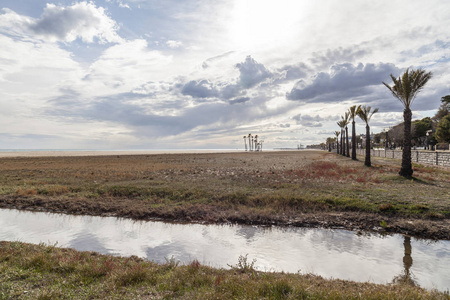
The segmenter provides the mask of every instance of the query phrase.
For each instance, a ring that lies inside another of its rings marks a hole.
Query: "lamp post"
[[[389,129],[386,128],[385,131],[385,149],[389,148],[388,147],[388,133]]]
[[[429,150],[431,149],[429,149],[430,141],[430,136],[432,132],[432,130],[427,130],[426,133],[426,149]],[[434,150],[433,148],[433,144],[432,146],[432,149],[430,150]]]

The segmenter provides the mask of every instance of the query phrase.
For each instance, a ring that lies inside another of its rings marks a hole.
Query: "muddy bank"
[[[420,238],[450,240],[450,219],[433,220],[360,212],[310,212],[290,214],[286,211],[281,214],[275,214],[269,211],[245,207],[239,207],[235,210],[215,205],[197,204],[187,204],[182,206],[153,208],[130,199],[98,199],[91,201],[84,199],[73,200],[55,199],[37,199],[22,197],[16,197],[0,196],[0,207],[32,211],[54,212],[79,215],[112,216],[128,218],[139,220],[159,220],[171,222],[185,222],[217,224],[224,224],[228,223],[254,225],[271,226],[320,227],[325,228],[344,229],[356,231],[366,231],[382,233],[400,233]]]

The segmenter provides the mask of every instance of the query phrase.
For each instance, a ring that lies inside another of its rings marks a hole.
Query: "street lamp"
[[[387,128],[385,128],[385,150],[387,150],[388,146],[388,133],[389,129]]]
[[[431,133],[432,133],[432,130],[427,130],[426,133],[426,149],[429,150],[430,150],[429,147],[429,142],[431,141],[429,141]]]

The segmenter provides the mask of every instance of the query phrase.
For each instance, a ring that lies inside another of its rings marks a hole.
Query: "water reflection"
[[[210,226],[195,224],[171,224],[160,222],[136,222],[126,219],[93,217],[89,216],[71,216],[59,214],[37,213],[0,209],[0,240],[21,241],[32,243],[44,242],[53,244],[58,241],[58,246],[125,256],[137,255],[160,263],[171,257],[184,263],[189,263],[195,259],[202,263],[217,267],[226,267],[237,263],[239,256],[248,254],[249,261],[256,259],[256,267],[262,271],[310,272],[323,276],[358,281],[368,281],[378,283],[385,283],[389,281],[399,282],[406,278],[411,282],[427,288],[450,289],[450,280],[446,266],[450,265],[450,241],[430,243],[399,235],[383,236],[370,234],[360,235],[350,231],[334,230],[245,226]],[[414,265],[412,258],[412,248],[414,248]]]
[[[414,276],[410,270],[413,264],[413,260],[411,254],[412,254],[411,237],[407,236],[404,236],[404,243],[403,241],[404,249],[403,264],[404,268],[403,272],[399,275],[395,277],[394,276],[393,283],[400,284],[407,284],[412,286],[416,286],[417,282],[413,279],[415,277]]]

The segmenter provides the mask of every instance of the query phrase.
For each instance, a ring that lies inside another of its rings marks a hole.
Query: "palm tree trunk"
[[[370,128],[368,124],[366,126],[366,150],[365,161],[365,165],[369,167],[371,166],[371,159],[370,154],[371,156],[370,141]]]
[[[355,160],[356,160],[356,135],[355,122],[353,119],[352,126],[352,159]]]
[[[337,136],[336,141],[336,150],[337,154],[340,154],[340,150],[339,145],[340,147],[339,143],[339,139]]]
[[[346,125],[345,129],[346,133],[346,146],[347,150],[346,155],[348,157],[350,157],[349,148],[349,141],[348,132],[348,128]]]
[[[341,129],[341,155],[345,155],[345,154],[344,150],[345,151],[343,140],[344,142],[343,136],[344,138],[344,132],[342,128]]]
[[[399,173],[402,176],[407,178],[411,177],[413,173],[411,161],[411,123],[412,113],[410,109],[409,108],[405,108],[403,115],[404,119],[404,138],[403,145],[402,160],[402,164],[401,169]]]

